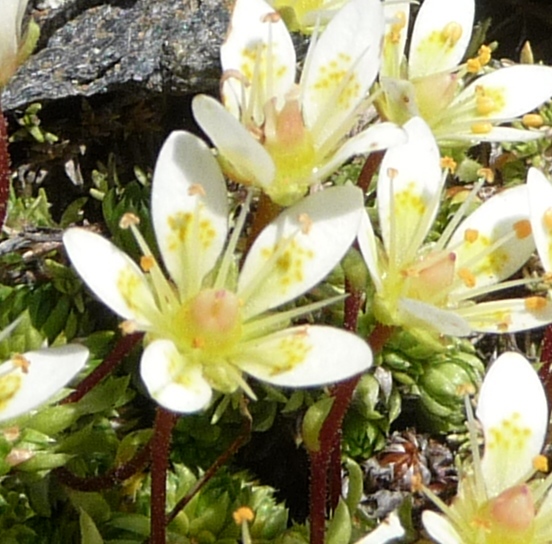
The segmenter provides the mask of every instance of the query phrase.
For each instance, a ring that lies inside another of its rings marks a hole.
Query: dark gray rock
[[[41,26],[42,34],[37,50],[14,77],[2,94],[2,104],[5,111],[22,108],[33,102],[46,102],[75,96],[88,97],[113,91],[136,93],[137,98],[159,93],[178,95],[193,94],[217,88],[220,76],[219,48],[227,31],[229,12],[224,0],[131,0],[121,1],[75,0],[41,0],[36,4],[47,9],[34,11],[34,16]]]

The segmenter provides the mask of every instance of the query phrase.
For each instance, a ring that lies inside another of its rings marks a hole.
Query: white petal
[[[337,265],[356,237],[363,208],[362,193],[358,188],[351,186],[330,188],[311,195],[285,211],[262,231],[249,251],[239,278],[238,295],[244,302],[244,319],[257,315],[269,309],[294,299],[318,283]]]
[[[385,34],[383,47],[382,64],[380,71],[380,77],[388,77],[397,78],[401,76],[401,66],[404,61],[404,53],[409,25],[410,3],[388,2],[383,2],[383,6],[385,21]]]
[[[228,206],[226,184],[216,160],[205,144],[195,136],[186,132],[178,131],[171,134],[165,142],[158,156],[153,178],[151,206],[153,223],[160,251],[167,269],[185,299],[198,291],[204,277],[213,267],[225,243],[228,229]]]
[[[422,513],[422,521],[426,530],[435,541],[440,544],[463,544],[462,540],[456,531],[447,519],[443,516],[431,511],[427,510]]]
[[[471,38],[475,6],[474,0],[454,0],[454,2],[439,0],[425,0],[418,13],[412,33],[409,57],[409,78],[412,79],[449,70],[458,65],[464,55]],[[455,37],[450,40],[446,39],[447,35]],[[459,36],[454,35],[459,32]]]
[[[385,122],[371,126],[353,137],[345,140],[345,142],[329,160],[328,162],[322,163],[316,173],[316,177],[321,180],[325,179],[345,162],[356,155],[367,154],[403,143],[407,140],[407,134],[402,128],[392,123]]]
[[[361,220],[358,235],[358,242],[362,254],[371,276],[373,282],[376,288],[376,291],[381,292],[383,288],[382,280],[383,276],[378,255],[378,242],[375,236],[371,221],[366,212],[363,212]]]
[[[198,411],[205,407],[211,399],[212,393],[211,387],[203,377],[200,366],[187,361],[182,354],[178,351],[173,343],[167,340],[157,340],[147,346],[142,356],[140,370],[142,378],[150,394],[160,405],[169,410],[180,413],[190,413]]]
[[[124,253],[102,236],[81,228],[70,228],[63,234],[63,241],[67,252],[74,267],[88,286],[102,302],[123,318],[136,321],[139,326],[147,327],[151,321],[152,316],[156,311],[156,305],[150,288],[144,275],[138,266]]]
[[[197,95],[192,102],[192,110],[195,119],[207,135],[219,152],[226,173],[235,180],[243,184],[267,187],[274,179],[276,170],[272,158],[260,143],[254,139],[250,132],[217,101],[211,97],[204,95]]]
[[[485,449],[482,461],[482,471],[489,497],[494,497],[507,488],[517,484],[532,471],[534,458],[540,454],[547,430],[548,416],[547,400],[540,380],[536,372],[522,355],[514,352],[505,352],[494,362],[487,373],[482,385],[478,401],[477,416],[483,427],[485,438]]]
[[[459,308],[456,312],[468,321],[473,331],[492,333],[513,333],[542,327],[552,322],[552,302],[542,297],[529,297],[525,298],[497,300]]]
[[[67,345],[62,347],[42,349],[38,351],[25,353],[22,357],[29,363],[27,372],[22,371],[20,367],[9,361],[0,366],[0,372],[4,375],[0,376],[0,421],[4,421],[23,414],[37,407],[58,393],[84,366],[88,358],[89,352],[85,347],[77,345]],[[7,374],[3,374],[6,369],[14,369]]]
[[[532,231],[535,242],[541,262],[546,272],[552,272],[552,185],[540,170],[530,167],[527,178],[527,182],[530,210],[530,216]]]
[[[472,330],[469,324],[463,317],[452,311],[442,309],[415,299],[402,298],[399,302],[399,309],[401,313],[401,321],[410,327],[428,329],[435,331],[441,334],[453,336],[466,336],[470,334]]]
[[[476,93],[483,92],[493,100],[495,107],[486,115],[477,112],[474,105],[473,116],[490,120],[506,120],[515,118],[541,105],[552,96],[552,67],[540,65],[516,65],[497,70],[478,78],[462,92],[458,96],[451,105],[451,109],[458,104],[475,99]]]
[[[471,129],[472,123],[455,125],[453,122],[445,125],[441,128],[436,128],[434,132],[435,136],[440,143],[444,144],[448,142],[452,144],[459,141],[470,142],[474,145],[480,142],[521,142],[530,141],[545,137],[546,133],[542,131],[518,129],[509,127],[493,126],[489,132],[479,134],[475,134]]]
[[[398,264],[411,262],[426,236],[438,210],[443,181],[440,165],[440,153],[431,131],[425,122],[419,118],[413,118],[404,125],[409,138],[407,143],[390,148],[386,153],[381,165],[378,181],[378,209],[384,245],[391,261]]]
[[[27,4],[27,0],[2,0],[0,23],[0,87],[7,83],[8,79],[12,76],[16,68],[17,53],[20,43],[22,21],[25,10]]]
[[[258,125],[262,124],[264,105],[271,99],[275,97],[282,101],[286,93],[292,88],[295,78],[295,50],[285,23],[281,20],[272,7],[262,0],[238,0],[234,6],[228,37],[221,47],[221,59],[223,72],[238,71],[244,76],[247,83],[243,83],[234,78],[224,79],[222,97],[226,107],[236,115],[253,100],[254,120]]]
[[[356,542],[355,544],[382,544],[403,537],[405,533],[405,531],[396,512],[392,512],[389,516],[380,523],[377,528],[367,535]]]
[[[447,248],[456,253],[456,271],[469,271],[476,284],[470,287],[459,281],[453,293],[467,293],[471,289],[494,284],[510,276],[523,266],[535,249],[533,238],[530,235],[529,208],[526,185],[522,185],[505,190],[486,201],[460,224],[449,241]],[[503,243],[492,251],[488,251],[502,238]]]
[[[363,99],[376,77],[380,62],[381,45],[384,27],[383,9],[379,0],[349,0],[331,21],[308,56],[301,80],[301,89],[303,93],[302,108],[305,123],[312,131],[318,148],[338,130],[347,131],[350,127],[348,119],[353,111]]]
[[[324,326],[298,326],[269,335],[247,343],[233,362],[243,370],[258,379],[275,385],[291,387],[308,387],[334,383],[362,372],[372,365],[372,353],[367,343],[356,335],[336,328]]]

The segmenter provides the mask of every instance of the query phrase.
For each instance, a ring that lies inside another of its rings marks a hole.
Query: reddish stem
[[[549,404],[552,402],[552,325],[548,325],[545,330],[541,350],[541,354],[540,358],[543,364],[538,373],[546,392]]]
[[[252,422],[250,418],[245,418],[243,424],[242,429],[240,433],[225,452],[221,454],[192,488],[176,505],[166,519],[167,525],[176,518],[178,514],[201,489],[227,461],[231,457],[239,450],[249,437],[251,432]]]
[[[77,402],[90,391],[105,377],[110,373],[121,363],[123,359],[135,346],[143,338],[143,333],[134,333],[122,337],[117,343],[113,349],[100,365],[85,378],[81,381],[76,390],[62,400],[59,404],[65,404]]]
[[[357,186],[361,188],[365,194],[367,193],[374,175],[378,169],[382,161],[384,155],[384,151],[380,151],[370,154],[367,158],[365,164],[364,164],[357,181]]]
[[[10,164],[11,164],[8,146],[7,122],[2,112],[1,105],[0,106],[0,229],[3,227],[6,215],[9,196],[10,176]]]
[[[172,431],[177,419],[177,415],[158,406],[154,426],[154,435],[152,441],[151,455],[152,459],[151,472],[151,508],[150,535],[149,544],[166,544],[166,483],[169,458],[170,443]]]

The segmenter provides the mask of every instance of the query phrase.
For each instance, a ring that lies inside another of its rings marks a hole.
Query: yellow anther
[[[479,178],[484,178],[487,183],[493,183],[495,179],[495,174],[493,170],[489,168],[481,168],[477,170],[477,174]]]
[[[448,156],[445,156],[441,158],[440,165],[442,169],[446,169],[450,171],[452,173],[454,173],[457,167],[457,163],[452,158]]]
[[[192,339],[192,347],[195,349],[201,349],[205,347],[205,339],[201,337],[196,337]]]
[[[537,455],[533,460],[533,465],[534,469],[540,472],[548,472],[549,468],[548,467],[548,458],[543,455]]]
[[[461,37],[463,32],[462,27],[459,23],[455,22],[450,22],[441,30],[441,38],[443,42],[450,46],[454,46],[458,42]]]
[[[527,297],[524,302],[524,305],[527,311],[539,311],[544,309],[548,305],[546,298],[538,296],[533,296],[531,297]]]
[[[467,60],[466,64],[466,68],[469,73],[475,74],[479,72],[481,70],[482,66],[478,58],[471,58]]]
[[[458,270],[458,275],[463,282],[466,287],[471,288],[475,287],[476,283],[476,278],[474,274],[466,268],[460,268],[462,269]]]
[[[261,22],[265,23],[266,22],[272,23],[276,23],[280,21],[281,17],[278,12],[271,12],[266,14],[261,17]]]
[[[127,212],[121,218],[119,223],[119,227],[126,230],[127,229],[134,225],[139,225],[140,221],[139,217],[133,213]]]
[[[502,322],[497,323],[497,330],[501,332],[506,332],[508,331],[511,324],[511,315],[506,315]]]
[[[525,127],[530,128],[541,128],[544,124],[544,120],[542,116],[538,114],[525,114],[522,118],[522,122]]]
[[[250,522],[254,520],[254,513],[250,507],[246,506],[242,506],[233,512],[232,516],[236,525],[240,525],[244,522]]]
[[[532,230],[531,225],[529,220],[521,220],[513,224],[514,230],[518,239],[523,239],[531,235]]]
[[[478,60],[482,66],[483,66],[489,63],[491,59],[491,55],[492,51],[490,47],[485,45],[483,45],[479,48],[478,53]]]
[[[305,235],[309,234],[312,228],[313,223],[311,218],[310,217],[307,213],[301,213],[299,216],[299,220],[301,231]]]
[[[398,174],[398,170],[394,168],[388,168],[387,171],[387,175],[392,181]]]
[[[137,326],[135,322],[136,321],[129,320],[125,320],[119,324],[119,327],[123,335],[127,335],[135,333],[137,330]]]
[[[391,29],[389,35],[391,43],[396,44],[400,42],[401,34],[402,30],[406,27],[406,16],[405,12],[401,11],[395,14],[395,22],[391,25]]]
[[[145,255],[140,258],[140,266],[143,271],[147,273],[148,272],[154,267],[155,263],[153,256],[149,255]]]
[[[544,225],[549,232],[552,232],[552,207],[546,210],[543,215],[543,221]]]
[[[483,115],[485,116],[490,114],[497,109],[496,106],[496,102],[489,96],[484,95],[480,95],[476,97],[476,110],[479,115]]]
[[[422,477],[419,471],[419,470],[418,470],[411,475],[411,484],[410,482],[412,492],[418,492],[422,491],[423,487],[423,482]]]
[[[471,383],[467,382],[467,383],[462,384],[457,387],[456,392],[458,395],[463,397],[467,395],[470,396],[474,395],[476,391],[474,385]]]
[[[20,369],[24,374],[28,373],[30,365],[30,361],[20,354],[16,354],[11,359],[12,363],[15,367]]]
[[[475,242],[478,239],[479,235],[479,231],[475,229],[466,229],[464,233],[464,241],[471,243]]]
[[[471,128],[471,132],[474,134],[487,134],[492,131],[493,127],[491,123],[487,122],[478,122],[480,123],[476,123],[472,124]]]
[[[206,193],[205,192],[204,187],[200,184],[195,184],[191,185],[188,190],[188,194],[191,196],[199,196],[204,197]]]

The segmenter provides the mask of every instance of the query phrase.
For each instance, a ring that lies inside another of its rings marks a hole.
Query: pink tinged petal
[[[405,142],[407,138],[406,132],[400,127],[392,123],[385,122],[371,126],[353,137],[347,140],[326,163],[322,163],[316,172],[316,177],[321,180],[324,180],[345,162],[356,155],[361,155],[388,148]]]
[[[427,532],[434,541],[440,544],[463,544],[463,541],[451,524],[445,517],[432,511],[427,510],[422,513],[422,522]]]
[[[205,144],[195,136],[187,132],[175,131],[167,138],[159,154],[154,172],[152,190],[152,218],[158,244],[166,267],[185,299],[200,289],[203,278],[213,267],[220,254],[225,243],[228,229],[228,202],[225,182],[216,160]]]
[[[237,116],[253,101],[253,117],[256,124],[261,125],[263,120],[263,109],[266,103],[273,98],[277,98],[277,103],[281,104],[286,93],[291,90],[295,80],[295,69],[296,59],[294,46],[285,24],[271,6],[262,0],[239,0],[235,3],[230,26],[230,31],[225,42],[221,47],[221,59],[223,71],[231,76],[224,80],[222,91],[222,102]],[[232,77],[231,72],[239,72],[246,81]]]
[[[482,473],[489,497],[496,496],[506,489],[523,481],[533,471],[533,461],[541,452],[547,430],[548,416],[547,400],[540,380],[536,372],[522,355],[514,352],[505,352],[493,363],[483,382],[480,392],[477,410],[477,417],[483,426],[485,441],[485,448],[482,463]]]
[[[508,120],[515,118],[541,105],[552,96],[552,67],[537,65],[516,65],[502,68],[478,78],[462,92],[458,96],[451,105],[451,110],[456,105],[474,100],[473,116],[483,120],[495,121]],[[477,96],[484,96],[484,103],[480,103],[479,109],[476,108]]]
[[[457,309],[457,313],[462,316],[468,321],[473,331],[491,333],[513,333],[542,327],[552,322],[552,303],[544,297],[536,296],[523,298],[499,300],[479,303]]]
[[[299,326],[278,332],[247,343],[233,362],[244,371],[258,379],[276,385],[290,387],[308,387],[334,383],[365,371],[372,363],[372,353],[366,342],[354,334],[331,327],[323,326]]]
[[[430,129],[421,118],[413,118],[404,125],[409,138],[407,143],[390,148],[386,153],[382,162],[378,182],[378,209],[384,245],[391,261],[398,265],[411,262],[426,236],[435,218],[439,206],[443,180],[440,165],[440,153]]]
[[[472,331],[470,324],[463,317],[452,311],[444,310],[432,305],[414,299],[402,298],[399,302],[399,309],[401,316],[401,322],[410,327],[435,331],[441,334],[452,336],[468,336]]]
[[[384,27],[383,9],[379,0],[350,0],[334,17],[309,53],[301,80],[301,88],[303,93],[302,108],[305,124],[312,131],[318,147],[340,130],[345,134],[351,126],[350,117],[364,97],[375,79],[380,63],[381,45]]]
[[[401,77],[401,70],[404,59],[404,53],[409,24],[410,7],[409,3],[384,2],[383,7],[385,22],[385,33],[384,37],[382,65],[380,71],[380,77],[390,77],[397,78]]]
[[[541,262],[546,272],[552,272],[552,185],[544,175],[543,173],[535,168],[530,168],[527,177],[527,182],[529,201],[532,232]]]
[[[425,0],[422,5],[417,15],[412,34],[409,56],[409,78],[413,79],[449,70],[458,65],[464,55],[471,38],[475,7],[475,0],[457,0],[453,2],[440,0]]]
[[[382,284],[383,273],[381,269],[379,256],[378,253],[378,242],[375,236],[371,221],[366,212],[362,214],[358,235],[358,242],[362,254],[369,271],[377,292],[381,292],[383,289],[383,282]]]
[[[396,512],[392,512],[388,517],[381,521],[379,525],[370,533],[356,542],[355,544],[383,544],[401,538],[405,535],[405,531],[401,524],[399,517]]]
[[[67,345],[61,347],[45,349],[16,356],[0,366],[0,421],[4,421],[26,413],[42,404],[55,395],[72,380],[84,366],[88,358],[89,352],[85,347],[76,345]]]
[[[201,366],[193,364],[180,353],[172,342],[167,340],[157,340],[148,345],[142,355],[140,369],[142,379],[151,396],[162,406],[169,410],[180,413],[189,413],[196,412],[207,406],[211,399],[212,393],[211,387],[204,378],[201,371]]]
[[[71,228],[64,233],[63,240],[66,250],[73,265],[83,280],[99,299],[116,313],[126,319],[135,321],[139,327],[147,328],[157,310],[156,303],[146,278],[138,266],[129,257],[110,242],[101,236],[81,228]]]
[[[461,283],[460,280],[452,293],[469,293],[470,289],[494,284],[510,276],[523,266],[535,249],[530,226],[527,187],[523,185],[502,191],[485,202],[460,224],[451,238],[447,247],[456,254],[456,270],[465,277],[469,276],[473,281]],[[501,240],[504,241],[497,248],[494,244]]]
[[[294,299],[316,285],[337,265],[356,237],[363,209],[362,192],[356,186],[332,187],[314,194],[287,209],[261,232],[247,255],[238,281],[238,295],[244,302],[243,315],[246,319]]]
[[[264,148],[240,122],[235,118],[217,101],[211,97],[204,95],[197,95],[192,102],[192,110],[195,119],[217,149],[224,169],[227,174],[238,182],[263,188],[268,187],[274,179],[276,170],[273,160],[269,154]]]

